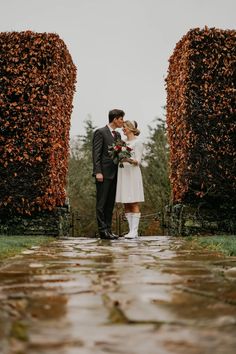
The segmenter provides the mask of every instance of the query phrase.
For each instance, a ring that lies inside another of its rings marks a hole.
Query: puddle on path
[[[156,237],[142,237],[136,241],[120,239],[112,242],[85,238],[58,240],[48,247],[38,248],[14,258],[0,268],[0,354],[90,354],[94,353],[155,354],[209,354],[234,354],[236,346],[236,280],[233,269],[236,264],[236,258],[231,258],[205,251],[181,249],[182,239],[163,236]]]

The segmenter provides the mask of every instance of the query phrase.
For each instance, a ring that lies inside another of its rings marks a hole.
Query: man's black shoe
[[[113,239],[117,239],[120,237],[114,233],[110,230],[108,230],[110,234],[115,238]]]
[[[103,239],[108,239],[112,240],[117,238],[113,236],[108,230],[105,230],[99,233],[100,234],[100,238]]]

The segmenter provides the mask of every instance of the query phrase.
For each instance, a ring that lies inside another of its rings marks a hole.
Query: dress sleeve
[[[141,163],[143,153],[144,147],[143,143],[141,141],[137,141],[135,144],[134,149],[135,157],[134,157],[136,161],[137,159],[139,166]]]

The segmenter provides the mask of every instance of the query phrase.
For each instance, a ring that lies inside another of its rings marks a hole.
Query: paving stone
[[[57,239],[48,247],[34,248],[0,265],[0,342],[1,354],[13,354],[17,353],[32,354],[103,354],[107,353],[124,354],[213,354],[234,354],[236,346],[236,307],[235,258],[226,257],[212,252],[183,249],[183,239],[166,236],[141,237],[137,240],[124,240],[112,241],[84,238]]]

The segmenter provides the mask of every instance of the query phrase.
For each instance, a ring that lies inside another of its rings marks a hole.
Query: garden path
[[[109,241],[85,238],[69,239],[57,239],[48,246],[37,247],[24,251],[21,255],[11,259],[0,266],[0,354],[103,354],[107,353],[126,354],[235,354],[236,343],[236,258],[231,258],[208,251],[201,251],[184,247],[184,239],[165,236],[155,237],[141,237],[137,240],[125,240],[121,238],[117,241]]]

